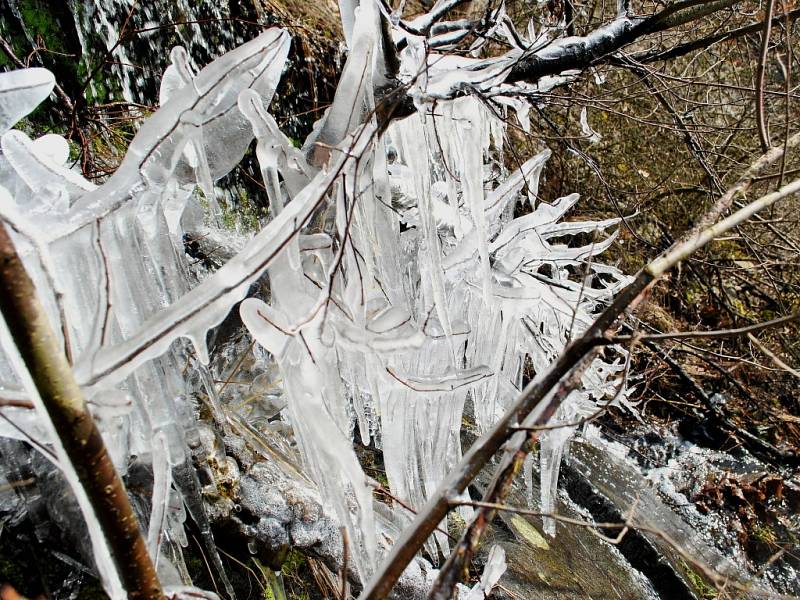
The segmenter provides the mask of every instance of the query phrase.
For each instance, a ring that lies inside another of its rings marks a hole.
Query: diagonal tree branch
[[[770,194],[766,195],[719,222],[699,232],[692,231],[663,255],[650,263],[634,280],[621,296],[627,296],[629,306],[638,303],[648,289],[669,270],[697,250],[717,237],[749,219],[752,215],[782,199],[800,192],[800,179]],[[467,572],[487,525],[495,516],[496,508],[484,507],[478,510],[472,522],[440,571],[431,594],[433,600],[448,600],[453,597],[456,585]],[[580,385],[582,373],[597,353],[596,341],[588,338],[588,332],[579,340],[580,356],[572,359],[556,389],[545,403],[542,396],[533,412],[521,424],[528,429],[545,425],[569,393]],[[521,468],[530,448],[529,440],[518,434],[516,441],[512,439],[506,454],[484,496],[484,500],[493,503],[504,503],[510,491],[514,479]],[[626,307],[612,306],[601,315],[599,322],[613,307],[616,314],[608,325],[613,327],[616,316],[620,316]],[[598,331],[596,322],[589,330],[605,336],[609,334],[608,327]],[[630,289],[638,291],[635,298],[626,293]],[[534,432],[530,431],[528,436],[533,436]],[[569,347],[565,354],[570,354]]]
[[[451,501],[466,489],[470,482],[512,436],[517,432],[519,423],[529,427],[545,424],[570,389],[574,388],[580,378],[571,375],[596,348],[599,340],[607,336],[620,317],[637,306],[651,287],[669,270],[721,234],[742,223],[758,212],[782,199],[800,192],[799,179],[751,203],[720,222],[716,221],[730,206],[736,196],[748,189],[754,178],[782,155],[782,149],[774,148],[755,162],[740,180],[721,197],[715,205],[682,239],[640,271],[630,284],[620,293],[580,338],[573,341],[549,370],[526,386],[516,401],[491,430],[474,443],[395,544],[385,563],[365,588],[361,600],[377,600],[387,597],[399,577],[429,536],[449,511]],[[448,578],[444,583],[454,585],[458,578],[447,576],[448,569],[460,574],[480,538],[471,539],[473,529],[479,529],[483,520],[490,519],[490,515],[479,512],[440,573],[440,579]],[[524,451],[526,439],[522,433],[508,450],[513,459],[504,461],[495,488],[502,493],[504,478],[513,474],[516,455]],[[453,591],[442,586],[442,599]]]
[[[602,62],[613,53],[647,35],[662,32],[705,17],[737,4],[737,0],[719,0],[708,2],[676,2],[660,12],[648,17],[634,17],[623,14],[607,25],[583,37],[576,36],[560,40],[544,51],[537,51],[521,58],[512,68],[506,80],[511,83],[524,81],[535,82],[543,77],[555,75],[571,70],[581,70]]]
[[[98,519],[121,581],[130,599],[139,600],[159,600],[163,597],[159,582],[126,491],[108,453],[102,437],[89,411],[84,398],[50,324],[45,310],[38,299],[34,285],[14,247],[5,225],[0,224],[0,311],[36,388],[61,444],[85,491]]]
[[[691,52],[702,49],[706,49],[721,42],[735,39],[744,36],[763,31],[766,23],[761,22],[731,30],[724,31],[700,38],[659,51],[647,51],[635,54],[632,58],[638,63],[648,63],[658,61],[666,61],[683,56]],[[800,7],[783,15],[772,17],[771,25],[778,25],[783,21],[792,22],[800,16]]]

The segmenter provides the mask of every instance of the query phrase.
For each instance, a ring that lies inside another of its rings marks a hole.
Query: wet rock
[[[707,588],[695,569],[689,568],[685,559],[689,557],[736,581],[749,584],[767,591],[777,590],[783,593],[797,593],[797,580],[793,567],[787,563],[770,565],[762,578],[758,568],[747,563],[741,551],[742,532],[747,528],[738,520],[728,520],[717,514],[704,517],[690,499],[704,489],[706,502],[713,504],[717,495],[713,488],[704,487],[719,471],[718,464],[726,464],[724,455],[684,443],[675,445],[670,452],[672,458],[657,467],[648,469],[646,478],[633,460],[579,440],[573,444],[562,482],[575,502],[587,507],[597,521],[621,521],[632,512],[635,521],[648,529],[663,532],[675,545],[650,532],[632,535],[633,546],[620,545],[620,549],[634,565],[649,576],[662,596],[672,598],[676,592],[658,588],[665,582],[679,590],[682,585],[692,594],[701,595]],[[739,509],[752,506],[752,501],[766,501],[767,492],[780,493],[786,488],[767,476],[760,477],[756,462],[743,463],[737,459],[736,463],[743,471],[734,484],[728,480],[718,491],[720,502],[736,502]]]
[[[487,549],[498,543],[505,551],[508,568],[495,592],[495,597],[518,598],[533,598],[544,600],[562,600],[620,598],[634,600],[655,599],[659,597],[648,580],[632,568],[615,546],[602,540],[588,528],[560,523],[555,537],[549,537],[543,531],[541,519],[509,512],[501,512],[492,524],[481,548]],[[558,508],[559,514],[583,521],[590,521],[591,517],[562,495]],[[514,506],[527,507],[526,495],[520,489],[514,489],[505,503]],[[533,497],[538,497],[539,489],[533,489]]]

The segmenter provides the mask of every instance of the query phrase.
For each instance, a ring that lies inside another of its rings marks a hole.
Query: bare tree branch
[[[680,57],[697,50],[708,48],[718,43],[731,40],[762,31],[765,26],[764,22],[754,24],[695,39],[691,41],[671,47],[665,50],[641,52],[631,56],[634,60],[640,63],[647,63],[659,61],[668,61]],[[783,15],[772,18],[771,25],[777,25],[784,19],[788,23],[795,21],[800,15],[800,9],[795,9]]]
[[[398,540],[385,562],[365,588],[362,600],[378,600],[387,596],[407,565],[448,512],[451,500],[463,492],[472,480],[515,432],[521,439],[509,451],[512,457],[501,465],[502,472],[495,479],[498,491],[503,492],[503,482],[513,473],[527,438],[515,428],[520,424],[527,427],[545,424],[570,389],[578,383],[571,375],[598,346],[597,340],[608,335],[621,315],[636,307],[646,293],[666,272],[719,235],[744,222],[758,211],[800,191],[800,179],[753,202],[722,221],[715,222],[729,207],[735,196],[752,183],[752,179],[782,155],[782,148],[774,148],[754,163],[746,173],[684,237],[667,251],[647,265],[601,314],[582,336],[573,341],[551,367],[527,386],[509,409],[488,432],[474,443]],[[439,577],[454,586],[480,536],[473,537],[473,532],[480,532],[484,521],[491,517],[480,512],[465,533]],[[443,597],[452,591],[441,585]]]
[[[756,116],[760,141],[762,146],[762,151],[766,152],[771,145],[769,137],[768,125],[766,119],[764,100],[764,90],[767,58],[768,60],[769,45],[774,9],[775,0],[767,0],[762,38],[762,42],[761,51],[756,74]]]
[[[630,17],[626,15],[620,16],[607,26],[597,29],[585,37],[568,38],[569,42],[560,46],[558,52],[534,52],[522,57],[512,68],[506,81],[511,82],[527,81],[534,82],[545,76],[555,75],[571,70],[581,70],[597,64],[625,46],[647,35],[668,30],[709,15],[737,4],[737,0],[720,0],[709,2],[697,2],[693,1],[676,2],[666,9],[649,17]]]
[[[0,310],[64,449],[93,507],[116,565],[117,571],[129,598],[139,600],[159,600],[163,597],[158,579],[125,489],[108,453],[101,434],[92,418],[82,394],[50,325],[46,312],[38,299],[34,285],[27,273],[4,224],[0,224]]]

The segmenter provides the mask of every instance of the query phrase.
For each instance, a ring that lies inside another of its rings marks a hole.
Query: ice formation
[[[494,545],[489,552],[484,569],[479,582],[472,588],[466,598],[466,600],[483,600],[488,597],[495,585],[496,585],[507,568],[505,552],[501,546]]]
[[[593,260],[611,245],[617,220],[585,221],[563,220],[579,199],[573,194],[547,203],[538,195],[538,181],[550,152],[546,149],[511,169],[505,154],[507,118],[529,127],[527,102],[504,94],[503,73],[522,48],[492,60],[425,52],[422,37],[406,26],[399,72],[418,111],[385,127],[377,119],[375,91],[388,80],[380,28],[382,4],[341,1],[349,54],[335,100],[301,151],[290,143],[266,109],[277,87],[289,47],[289,34],[273,28],[195,73],[183,48],[174,49],[160,89],[163,106],[143,124],[118,171],[98,188],[69,168],[66,142],[51,135],[35,140],[11,128],[52,90],[53,75],[40,69],[1,74],[0,217],[8,224],[97,417],[118,469],[125,474],[131,456],[152,465],[152,489],[144,516],[149,548],[168,584],[190,585],[181,559],[187,511],[200,527],[213,561],[218,563],[187,441],[199,431],[190,396],[204,393],[217,429],[224,434],[243,413],[221,401],[208,371],[207,333],[235,308],[262,352],[258,418],[290,423],[308,471],[331,514],[348,530],[356,570],[363,579],[372,573],[391,533],[375,526],[371,481],[357,460],[354,444],[372,445],[382,451],[392,494],[419,508],[461,456],[461,423],[468,406],[480,431],[487,429],[514,399],[526,378],[541,373],[626,281],[620,271]],[[254,138],[271,217],[225,265],[198,282],[191,276],[183,246],[185,231],[215,233],[215,182],[235,167]],[[542,511],[552,511],[561,455],[578,419],[619,394],[622,360],[607,362],[597,359],[553,420],[571,425],[541,435]],[[6,397],[30,397],[34,394],[6,339],[0,362],[0,392]],[[24,410],[3,411],[19,428],[1,426],[2,435],[51,441],[46,427]],[[112,598],[119,588],[101,536],[93,535],[95,561]],[[449,549],[446,536],[439,534],[426,545],[432,558]],[[407,523],[411,514],[397,505],[392,516],[398,529]],[[250,297],[250,289],[266,275],[269,292]],[[235,480],[236,463],[221,453],[220,460]],[[209,214],[206,224],[197,218],[201,197]],[[429,16],[414,24],[422,31],[437,19]],[[517,204],[528,205],[526,215],[514,218]],[[491,562],[502,573],[502,556]],[[477,94],[453,96],[468,87]],[[430,14],[447,8],[440,0]]]

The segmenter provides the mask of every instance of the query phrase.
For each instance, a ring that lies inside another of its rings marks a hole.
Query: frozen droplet
[[[65,164],[69,158],[69,144],[65,138],[56,134],[47,134],[33,141],[33,147],[36,153],[47,158],[55,164],[60,166]]]

